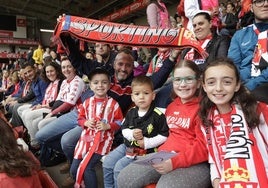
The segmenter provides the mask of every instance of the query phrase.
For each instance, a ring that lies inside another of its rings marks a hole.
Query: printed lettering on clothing
[[[225,159],[232,158],[249,158],[250,154],[249,153],[249,144],[253,146],[253,142],[251,140],[247,139],[244,129],[245,129],[245,126],[242,121],[242,117],[240,115],[236,114],[235,114],[233,115],[232,116],[232,124],[233,124],[232,128],[232,132],[229,139],[226,149]]]
[[[166,119],[167,119],[167,123],[170,129],[171,128],[182,128],[189,129],[190,125],[190,119],[189,117],[185,118],[181,117],[167,116]],[[176,113],[175,111],[174,114]]]

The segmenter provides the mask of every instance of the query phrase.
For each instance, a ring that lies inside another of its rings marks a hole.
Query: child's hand
[[[140,129],[133,129],[133,136],[135,140],[142,140],[143,138],[142,130]]]
[[[84,126],[89,128],[90,129],[94,130],[96,127],[96,120],[94,119],[90,119],[86,121],[84,125]]]
[[[172,172],[173,167],[172,169],[172,164],[171,159],[169,159],[165,161],[158,164],[151,165],[155,168],[156,171],[163,175],[164,174],[166,174],[170,172],[171,170]]]
[[[142,140],[137,140],[137,142],[139,146],[139,147],[144,148],[144,139],[140,139]]]
[[[97,131],[98,130],[100,130],[104,131],[110,129],[110,125],[105,123],[101,121],[98,121],[96,124]]]

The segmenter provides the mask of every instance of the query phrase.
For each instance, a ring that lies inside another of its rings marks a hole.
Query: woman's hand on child
[[[140,129],[133,129],[133,136],[135,140],[142,140],[143,138],[142,130]]]

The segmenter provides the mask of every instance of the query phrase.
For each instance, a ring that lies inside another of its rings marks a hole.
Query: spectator
[[[47,114],[51,112],[54,103],[55,103],[62,81],[64,78],[63,74],[62,74],[60,65],[54,62],[51,62],[51,63],[44,65],[43,74],[42,73],[43,80],[45,80],[50,83],[46,89],[46,91],[42,103],[32,107],[27,110],[24,110],[21,117],[24,125],[27,129],[30,136],[30,149],[35,150],[36,150],[40,147],[39,144],[35,138],[35,135],[38,130],[38,124],[43,118],[45,112]]]
[[[33,58],[31,57],[33,57],[33,53],[34,51],[32,47],[31,46],[27,52],[27,59],[26,57],[27,62],[28,62],[32,64],[36,63],[35,62]]]
[[[151,28],[157,28],[155,27],[164,28],[171,28],[171,25],[168,11],[165,5],[162,1],[163,0],[151,0],[146,10],[147,18],[148,23]]]
[[[52,122],[45,127],[39,131],[40,139],[43,142],[48,145],[53,145],[53,148],[59,150],[59,151],[63,150],[69,162],[72,162],[74,150],[74,148],[81,134],[81,128],[77,125],[77,121],[74,120],[77,119],[77,110],[73,110],[73,111],[69,113],[58,118],[57,121]],[[133,63],[134,59],[133,59],[131,51],[125,49],[118,53],[114,61],[108,64],[106,62],[105,66],[111,66],[106,68],[113,71],[109,71],[112,77],[111,86],[110,90],[108,91],[108,95],[114,98],[118,102],[123,113],[126,113],[132,104],[131,97],[131,90],[130,85],[133,78]],[[74,45],[74,41],[69,35],[63,38],[64,43],[66,43],[70,53],[68,56],[71,60],[74,66],[84,74],[89,74],[93,70],[101,66],[99,63],[95,63],[94,61],[86,60],[84,56],[79,53],[77,46]],[[153,74],[152,78],[155,88],[159,88],[165,82],[173,67],[175,59],[177,59],[178,53],[179,52],[175,51],[165,60],[168,61],[156,74]],[[120,132],[115,135],[114,145],[118,145],[122,143],[122,138]],[[65,165],[63,169],[68,169],[69,165]],[[90,62],[85,65],[85,61]],[[59,143],[61,142],[62,150]],[[112,75],[111,72],[115,72]]]
[[[174,16],[175,19],[177,24],[176,28],[182,28],[183,26],[184,21],[182,16],[177,14],[177,12]]]
[[[210,187],[208,159],[205,137],[202,133],[200,124],[201,122],[198,116],[199,106],[199,98],[197,97],[201,86],[200,77],[200,71],[197,65],[188,60],[184,60],[175,65],[173,76],[173,90],[176,96],[174,100],[167,108],[165,113],[169,130],[169,135],[167,139],[158,149],[158,151],[163,151],[176,152],[176,155],[170,159],[164,161],[157,164],[149,165],[141,165],[132,163],[122,170],[120,172],[117,180],[119,188],[134,188],[143,187],[151,183],[156,183],[158,187],[174,187],[174,185],[181,188],[201,188],[199,187],[206,188]]]
[[[165,5],[162,1],[163,0],[151,0],[149,4],[146,9],[147,19],[150,28],[171,28],[171,26],[170,17],[167,9]],[[157,48],[152,48],[150,49],[151,57],[154,57],[157,53]]]
[[[32,58],[34,59],[35,63],[36,66],[40,68],[39,69],[41,69],[40,67],[43,65],[43,56],[44,52],[43,47],[41,44],[39,44],[37,49],[35,50],[34,50]]]
[[[30,85],[30,81],[28,79],[25,75],[25,71],[23,67],[22,67],[19,72],[20,80],[20,85],[19,89],[17,93],[12,94],[5,99],[6,100],[1,103],[3,104],[7,115],[8,111],[9,111],[9,107],[14,105],[17,101],[18,100],[21,98],[27,97],[27,93],[29,92]],[[11,112],[13,111],[10,111],[9,114],[12,115]],[[30,98],[29,100],[31,100]]]
[[[207,143],[209,151],[210,174],[212,183],[214,188],[225,187],[257,187],[261,188],[267,186],[268,172],[267,173],[268,159],[267,147],[268,139],[267,135],[268,129],[267,122],[268,112],[267,104],[257,102],[250,94],[241,82],[238,70],[231,60],[227,59],[219,59],[209,63],[204,71],[203,80],[203,87],[202,96],[200,104],[200,115],[204,128],[204,133],[207,138]]]
[[[226,57],[228,52],[230,41],[229,37],[219,36],[214,32],[212,30],[212,26],[211,19],[210,15],[206,12],[199,12],[194,16],[192,21],[195,35],[198,41],[200,41],[200,44],[203,49],[205,49],[209,56],[205,59],[198,54],[192,49],[187,49],[183,51],[182,56],[186,59],[193,60],[199,67],[201,71],[203,70],[207,62],[214,60],[219,57]]]
[[[170,94],[172,89],[171,76],[171,74],[169,77],[162,87],[156,90],[155,89],[156,94],[155,105],[158,107],[162,108],[166,108],[167,106],[171,101],[171,100],[168,94]],[[169,48],[158,48],[158,52],[157,53],[152,59],[149,65],[146,75],[149,76],[153,75],[153,73],[157,72],[162,67],[164,62],[166,62],[167,61],[163,61],[170,55],[171,49]]]
[[[254,24],[240,30],[236,32],[231,41],[230,47],[228,53],[228,57],[232,59],[236,65],[240,73],[241,79],[243,84],[250,90],[257,100],[268,103],[268,97],[267,93],[268,87],[268,52],[267,41],[268,19],[268,2],[263,0],[252,1],[252,11],[255,17]]]
[[[216,31],[219,26],[219,7],[218,0],[209,0],[211,1],[203,0],[184,0],[184,9],[186,18],[188,19],[187,28],[188,29],[192,31],[193,31],[193,26],[192,22],[193,18],[198,12],[202,11],[206,11],[210,14],[212,22],[213,27],[213,31],[214,29]]]
[[[220,32],[221,35],[230,36],[231,38],[236,31],[237,26],[238,22],[238,17],[236,15],[235,9],[235,5],[232,3],[227,3],[226,16],[224,20],[222,20],[222,28]]]
[[[129,164],[134,161],[136,157],[151,153],[156,151],[158,146],[162,144],[166,139],[168,135],[168,127],[166,123],[166,119],[164,115],[160,110],[156,108],[154,102],[155,94],[153,88],[153,84],[150,78],[145,76],[139,76],[134,78],[131,84],[132,92],[132,99],[136,107],[132,108],[128,112],[122,125],[122,131],[124,138],[124,143],[119,146],[106,156],[104,158],[103,162],[104,182],[104,186],[107,188],[117,187],[117,177],[120,171]]]
[[[5,98],[5,93],[8,89],[10,82],[9,76],[10,74],[9,70],[3,70],[2,73],[2,78],[0,92],[0,101],[4,100]]]
[[[13,95],[17,93],[20,87],[20,82],[18,74],[19,74],[18,71],[14,70],[16,71],[11,72],[10,76],[9,77],[9,82],[8,86],[9,85],[7,89],[4,93],[4,98],[5,100],[8,96]]]
[[[81,103],[80,98],[82,94],[85,90],[85,84],[81,78],[76,74],[76,70],[75,69],[68,58],[63,58],[61,63],[61,67],[63,75],[65,76],[65,80],[61,84],[59,92],[55,101],[53,105],[52,104],[52,109],[48,114],[44,114],[44,119],[41,120],[37,125],[39,130],[36,134],[36,138],[38,141],[41,147],[41,154],[39,158],[40,158],[42,165],[47,166],[52,166],[60,162],[56,160],[54,161],[48,161],[51,160],[46,158],[45,151],[51,146],[46,145],[42,139],[40,139],[40,134],[42,134],[42,129],[46,126],[51,122],[64,114],[68,113],[78,105]],[[57,152],[54,152],[53,155],[52,159],[59,155],[59,159],[65,158],[61,155]]]
[[[18,100],[18,103],[13,107],[12,112],[11,124],[15,127],[21,126],[24,124],[23,123],[20,117],[23,110],[27,109],[41,103],[44,97],[45,91],[47,87],[48,83],[47,83],[41,79],[41,78],[37,73],[36,69],[35,69],[34,65],[30,64],[31,63],[26,63],[23,68],[27,77],[31,82],[30,87],[31,93],[27,94],[28,96],[29,97],[23,100]]]
[[[60,65],[61,61],[60,63],[60,58],[58,54],[53,50],[50,50],[50,55],[52,58],[52,62],[55,62]]]
[[[17,143],[16,139],[12,130],[10,126],[1,118],[0,121],[0,160],[1,158],[0,167],[0,187],[17,188],[18,186],[26,188],[42,188],[41,183],[39,179],[37,171],[39,170],[38,164],[34,163],[31,158],[27,155]]]
[[[43,55],[42,59],[44,60],[45,58],[51,56],[50,53],[50,48],[48,47],[46,47],[44,52]]]
[[[83,130],[79,140],[76,146],[74,157],[70,170],[72,177],[76,179],[76,186],[78,187],[84,182],[85,187],[90,187],[94,188],[97,187],[97,180],[95,171],[95,167],[97,163],[101,160],[102,156],[107,154],[111,149],[114,136],[114,132],[120,128],[123,118],[121,110],[117,102],[112,98],[107,95],[107,91],[109,90],[110,86],[110,76],[108,71],[101,69],[97,68],[90,73],[89,78],[90,82],[89,83],[90,87],[95,94],[91,97],[86,99],[83,103],[79,108],[78,120],[78,124],[82,127]],[[82,170],[84,166],[85,166],[85,170]]]
[[[38,128],[40,129],[42,128],[50,122],[54,120],[58,117],[72,110],[75,106],[77,102],[82,102],[78,100],[82,94],[85,90],[86,86],[82,79],[76,74],[76,71],[68,58],[63,58],[61,62],[61,70],[65,78],[61,84],[60,83],[60,87],[59,92],[51,108],[51,110],[48,114],[44,114],[44,118],[38,122]]]

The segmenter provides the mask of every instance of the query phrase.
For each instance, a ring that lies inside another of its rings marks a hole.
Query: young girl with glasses
[[[157,149],[160,151],[176,152],[175,156],[158,164],[148,165],[141,165],[132,163],[120,172],[117,181],[119,188],[134,188],[143,187],[154,182],[157,187],[177,187],[184,188],[188,187],[195,188],[205,188],[210,187],[208,158],[205,138],[200,128],[201,121],[198,115],[199,107],[199,100],[198,95],[201,84],[200,81],[200,71],[198,67],[194,62],[187,60],[183,60],[175,66],[173,76],[173,89],[175,96],[174,100],[167,108],[165,113],[169,130],[169,135],[166,141]]]

